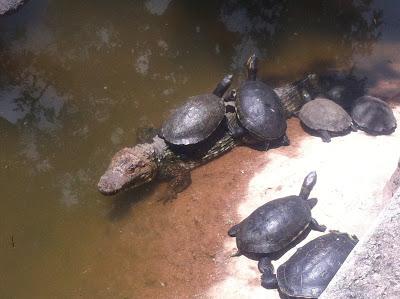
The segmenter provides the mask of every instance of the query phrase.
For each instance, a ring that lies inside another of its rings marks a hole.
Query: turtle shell
[[[204,140],[214,132],[224,118],[225,112],[225,107],[222,99],[213,94],[204,94],[190,97],[183,105],[173,111],[169,118],[163,123],[161,130],[161,136],[169,143],[177,145],[189,145],[198,143]]]
[[[300,233],[306,229],[311,219],[311,213],[310,208],[307,202],[298,196],[295,195],[273,200],[259,207],[240,223],[236,239],[237,247],[241,253],[246,253],[265,254],[275,252],[281,250],[297,237]]]
[[[351,117],[348,114],[343,108],[334,102],[328,99],[322,98],[318,98],[306,103],[301,109],[299,113],[299,117],[302,123],[307,127],[313,130],[323,130],[331,132],[337,132],[337,133],[345,131],[351,127],[352,121]]]
[[[395,129],[397,125],[394,115],[392,110],[387,103],[375,97],[369,96],[362,96],[355,101],[352,111],[351,115],[356,125],[362,130],[374,135],[387,134],[392,133]]]
[[[358,241],[355,237],[350,237],[348,234],[336,232],[330,232],[311,241],[297,250],[295,254],[288,259],[285,263],[278,267],[277,272],[277,277],[279,288],[283,293],[290,297],[317,298],[325,289],[354,247]]]
[[[238,117],[242,125],[251,133],[262,140],[271,140],[279,138],[284,135],[287,127],[286,121],[281,102],[278,96],[272,88],[260,81],[245,81],[238,92],[237,103],[237,107]]]

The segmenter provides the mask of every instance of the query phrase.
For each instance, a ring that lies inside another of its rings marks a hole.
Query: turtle
[[[229,74],[222,79],[212,93],[193,96],[188,98],[185,103],[176,109],[162,125],[160,135],[166,142],[172,145],[184,146],[197,144],[207,139],[220,125],[224,119],[225,115],[225,106],[222,97],[230,86],[232,81],[233,75]]]
[[[358,98],[355,102],[351,112],[351,116],[356,126],[360,129],[372,135],[381,135],[390,134],[396,130],[397,123],[392,110],[388,104],[382,100],[372,96],[366,95]]]
[[[286,296],[292,298],[318,298],[327,286],[355,246],[358,241],[356,236],[350,236],[349,234],[336,231],[332,231],[327,234],[318,237],[301,247],[284,263],[278,267],[276,275],[268,273],[262,274],[261,281],[262,286],[269,289],[277,289]]]
[[[326,226],[318,224],[311,214],[311,209],[318,203],[316,198],[308,199],[309,195],[315,184],[317,179],[317,175],[315,171],[311,171],[304,179],[299,195],[293,195],[272,200],[259,207],[246,218],[242,221],[229,229],[228,235],[232,237],[236,237],[237,253],[233,256],[245,255],[249,257],[257,257],[260,271],[266,271],[273,272],[273,267],[271,261],[271,254],[281,251],[298,238],[300,234],[308,228],[322,232],[326,230]]]
[[[286,123],[286,116],[280,99],[276,92],[269,86],[261,81],[257,80],[257,69],[258,59],[254,53],[248,59],[246,65],[248,74],[246,82],[243,82],[237,91],[236,100],[236,109],[238,125],[235,125],[236,130],[239,126],[241,129],[236,131],[236,137],[242,137],[244,143],[249,144],[264,145],[267,150],[270,142],[275,140],[277,145],[289,145],[289,140],[286,135],[287,124]]]
[[[318,97],[308,102],[303,106],[298,114],[298,116],[304,129],[321,137],[322,141],[326,142],[330,142],[332,136],[343,135],[355,129],[353,125],[352,120],[348,113],[340,106],[331,100],[322,97]]]

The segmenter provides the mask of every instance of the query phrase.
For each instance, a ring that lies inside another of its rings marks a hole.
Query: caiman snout
[[[111,195],[115,194],[122,189],[126,183],[128,183],[126,179],[124,179],[123,174],[114,172],[111,172],[107,171],[100,179],[97,186],[99,191],[104,195]]]
[[[152,180],[155,176],[157,172],[157,166],[150,143],[149,144],[138,145],[132,148],[125,148],[117,152],[112,159],[107,171],[101,176],[97,186],[99,191],[104,195],[112,195],[118,193],[118,192],[131,187],[137,187]]]

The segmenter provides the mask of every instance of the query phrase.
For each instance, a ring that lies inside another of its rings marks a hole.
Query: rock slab
[[[344,263],[325,291],[320,297],[320,299],[343,298],[355,298],[359,299],[368,298],[400,298],[400,190],[398,189],[389,204],[381,213],[376,221],[371,227],[370,231],[365,235]]]
[[[24,0],[0,0],[0,16],[6,14],[6,13],[10,13],[14,11],[26,1]]]

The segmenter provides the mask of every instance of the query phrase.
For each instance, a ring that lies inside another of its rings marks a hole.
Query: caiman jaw
[[[149,143],[144,145],[138,145],[132,148],[125,148],[116,153],[112,159],[107,171],[101,176],[97,186],[99,191],[104,195],[112,195],[131,187],[136,187],[151,181],[155,176],[157,172],[157,165],[154,156],[154,152]]]
[[[117,193],[120,191],[129,187],[129,181],[127,176],[124,176],[124,174],[118,171],[114,171],[110,169],[109,168],[103,175],[100,179],[97,186],[99,191],[104,195],[112,195]]]

